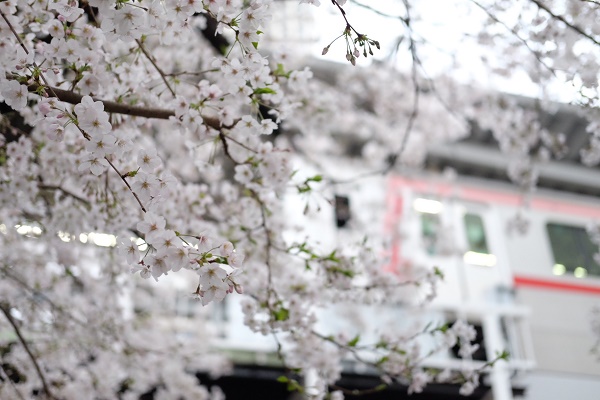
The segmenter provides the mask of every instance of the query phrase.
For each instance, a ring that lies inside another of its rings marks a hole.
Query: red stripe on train
[[[521,276],[514,276],[514,285],[517,287],[530,287],[544,289],[568,291],[583,293],[600,295],[600,286],[592,286],[584,284],[567,282],[562,282],[554,280]]]

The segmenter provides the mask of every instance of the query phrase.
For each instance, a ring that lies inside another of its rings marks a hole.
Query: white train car
[[[436,298],[420,315],[450,321],[465,318],[479,329],[482,351],[473,355],[472,368],[478,368],[500,351],[509,350],[510,360],[496,364],[481,385],[486,389],[474,398],[502,400],[558,400],[574,397],[581,400],[598,400],[600,391],[600,359],[592,351],[597,339],[592,332],[591,319],[593,308],[600,304],[600,267],[593,257],[599,248],[591,242],[587,230],[589,224],[600,219],[600,203],[594,197],[541,189],[526,198],[512,184],[474,178],[447,179],[441,176],[420,173],[410,176],[371,177],[336,186],[338,210],[323,208],[319,214],[308,215],[297,224],[310,227],[311,239],[327,247],[368,234],[382,235],[389,240],[388,264],[381,267],[408,278],[418,266],[439,267],[446,275]],[[223,338],[222,347],[251,353],[258,364],[264,363],[275,347],[268,338],[254,335],[242,326],[243,319],[236,296],[224,305],[223,312],[226,317],[218,325]],[[393,316],[397,319],[412,315],[401,310],[398,304],[364,307],[354,303],[353,307],[370,326]],[[425,361],[428,367],[462,369],[466,362],[447,354]],[[324,328],[353,329],[345,326],[338,309],[327,311]],[[352,388],[362,371],[350,368],[345,372],[354,377],[343,382]],[[426,391],[420,398],[439,399]],[[381,398],[397,398],[401,393],[392,393]],[[452,398],[454,391],[449,389],[445,398]],[[337,165],[348,173],[353,168]],[[289,204],[291,208],[298,209],[299,204]]]
[[[451,182],[442,178],[421,176],[415,177],[390,177],[387,181],[384,232],[392,238],[389,268],[403,275],[414,263],[439,266],[447,276],[434,305],[440,308],[466,314],[472,323],[483,326],[483,337],[489,357],[499,347],[507,348],[514,356],[508,373],[531,369],[530,373],[513,378],[510,386],[523,388],[522,398],[531,400],[562,399],[574,396],[579,399],[598,399],[600,391],[600,359],[592,351],[597,339],[591,329],[592,309],[600,303],[600,266],[594,256],[599,250],[588,234],[589,225],[600,220],[600,202],[593,197],[541,189],[531,196],[524,196],[509,184],[477,179],[461,179]],[[493,398],[511,398],[507,390],[495,387]],[[492,373],[492,383],[497,386],[509,383],[506,377],[495,380]],[[496,324],[489,318],[490,314],[497,314]]]

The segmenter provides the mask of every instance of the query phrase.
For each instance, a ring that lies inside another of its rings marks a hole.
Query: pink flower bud
[[[46,115],[51,111],[51,107],[49,103],[45,102],[41,102],[38,106],[39,109],[42,114]]]
[[[62,23],[64,23],[66,20],[64,16],[62,15],[58,15],[57,19]]]
[[[238,294],[242,294],[244,293],[243,286],[238,284],[235,284],[234,286],[235,290]]]

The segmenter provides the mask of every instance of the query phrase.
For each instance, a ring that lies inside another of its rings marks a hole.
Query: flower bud
[[[326,55],[327,54],[329,50],[329,46],[327,46],[323,48],[322,55]]]

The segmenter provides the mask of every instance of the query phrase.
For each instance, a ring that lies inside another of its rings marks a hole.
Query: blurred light
[[[38,236],[42,234],[42,230],[41,228],[37,226],[23,225],[15,225],[15,227],[18,233],[22,235],[34,236]],[[4,225],[4,230],[5,232],[6,228]]]
[[[100,233],[92,232],[87,235],[87,239],[95,244],[95,245],[103,247],[114,247],[116,244],[116,236],[109,234]]]
[[[11,308],[10,310],[10,314],[12,317],[21,321],[23,320],[23,316],[22,314],[19,310],[15,308]]]
[[[0,224],[0,233],[5,234],[7,233],[6,225],[2,224]]]
[[[492,266],[496,265],[496,256],[492,254],[473,252],[474,251],[469,251],[464,254],[463,259],[465,263],[473,265],[492,267]]]
[[[60,231],[57,233],[60,239],[64,242],[70,242],[71,240],[71,236],[69,233]]]
[[[82,243],[87,243],[88,239],[88,235],[84,233],[83,233],[79,235],[79,241]]]
[[[565,274],[566,270],[566,267],[562,264],[555,264],[553,267],[553,274],[556,275],[561,275]]]
[[[574,276],[578,278],[582,278],[586,276],[587,275],[587,271],[585,268],[581,267],[577,267],[574,271]]]
[[[148,246],[144,240],[140,238],[134,239],[136,238],[131,238],[135,240],[135,244],[137,245],[139,250],[143,252],[143,251],[147,250]]]
[[[435,200],[420,198],[418,198],[413,201],[413,208],[417,211],[422,213],[433,214],[439,214],[443,209],[443,204],[440,202]]]

